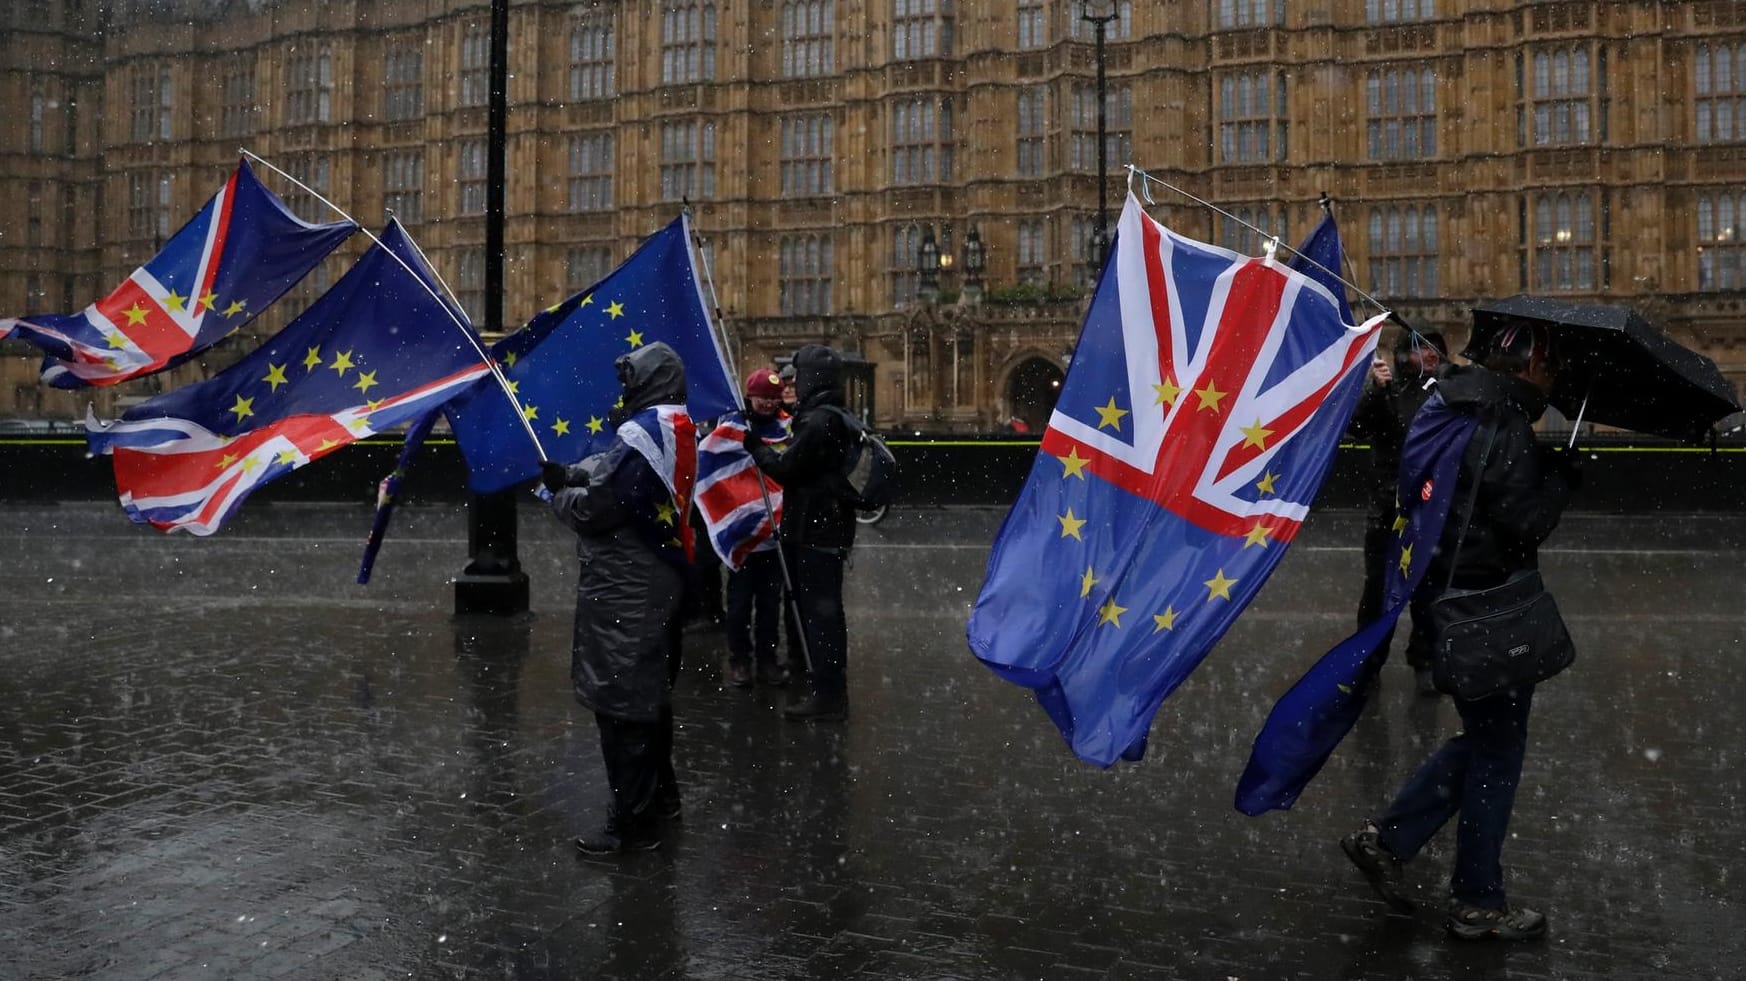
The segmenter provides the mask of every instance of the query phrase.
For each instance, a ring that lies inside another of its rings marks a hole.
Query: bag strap
[[[1460,533],[1457,538],[1456,547],[1450,558],[1449,573],[1442,591],[1447,592],[1451,589],[1461,547],[1471,523],[1484,470],[1499,427],[1495,420],[1486,424],[1487,440],[1481,455],[1470,491]]]

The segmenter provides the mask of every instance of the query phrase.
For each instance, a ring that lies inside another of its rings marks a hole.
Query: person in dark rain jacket
[[[660,819],[678,817],[681,802],[672,764],[673,717],[669,692],[679,664],[680,620],[687,562],[683,540],[691,488],[685,477],[685,454],[690,453],[689,474],[695,476],[695,435],[684,409],[686,391],[682,363],[671,347],[657,342],[620,357],[616,363],[624,399],[609,417],[615,435],[608,447],[570,467],[549,463],[541,470],[554,513],[576,533],[580,566],[572,654],[572,681],[576,700],[595,713],[613,802],[604,828],[576,840],[583,853],[602,854],[652,849],[660,844]],[[661,444],[674,447],[671,460],[661,459]],[[659,437],[663,424],[672,431],[670,442]]]
[[[1448,368],[1439,377],[1432,398],[1478,415],[1481,427],[1466,447],[1452,497],[1455,503],[1420,591],[1440,591],[1446,582],[1458,589],[1483,589],[1504,583],[1514,572],[1538,568],[1538,548],[1555,529],[1580,480],[1572,455],[1539,445],[1531,426],[1545,410],[1557,368],[1546,332],[1525,326],[1503,331],[1480,365]],[[1413,907],[1401,888],[1404,863],[1411,861],[1444,824],[1459,815],[1446,930],[1458,939],[1524,940],[1542,936],[1547,918],[1535,910],[1505,902],[1501,854],[1522,769],[1533,686],[1527,685],[1478,699],[1453,698],[1463,729],[1433,754],[1380,814],[1340,844],[1380,896],[1402,913]],[[1470,521],[1464,522],[1475,480],[1478,484]]]
[[[846,664],[847,638],[842,596],[844,569],[856,532],[855,514],[842,473],[857,436],[846,416],[841,381],[842,359],[836,351],[821,345],[805,345],[794,356],[797,410],[788,447],[781,452],[752,437],[745,445],[760,468],[784,488],[783,516],[779,531],[793,585],[805,649],[811,660],[812,695],[784,707],[784,716],[797,721],[839,721],[847,716]]]

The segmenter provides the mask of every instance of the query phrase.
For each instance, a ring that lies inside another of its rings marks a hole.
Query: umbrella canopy
[[[1547,328],[1564,363],[1550,403],[1572,420],[1581,412],[1586,421],[1687,441],[1701,441],[1719,419],[1741,410],[1736,394],[1712,360],[1678,344],[1629,307],[1573,302],[1519,294],[1505,299],[1485,302],[1473,308],[1473,331],[1464,355],[1471,358],[1488,349],[1493,338],[1512,325],[1525,324]]]

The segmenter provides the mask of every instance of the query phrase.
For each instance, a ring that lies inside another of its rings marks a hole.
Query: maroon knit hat
[[[748,397],[775,398],[779,399],[782,394],[782,383],[778,375],[768,368],[761,368],[751,372],[745,379],[745,392]]]

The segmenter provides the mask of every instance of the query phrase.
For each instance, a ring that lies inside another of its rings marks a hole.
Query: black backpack
[[[898,490],[897,460],[882,438],[866,426],[859,418],[839,407],[831,406],[851,432],[851,445],[840,473],[842,486],[839,490],[840,495],[861,510],[873,510],[890,505]]]

